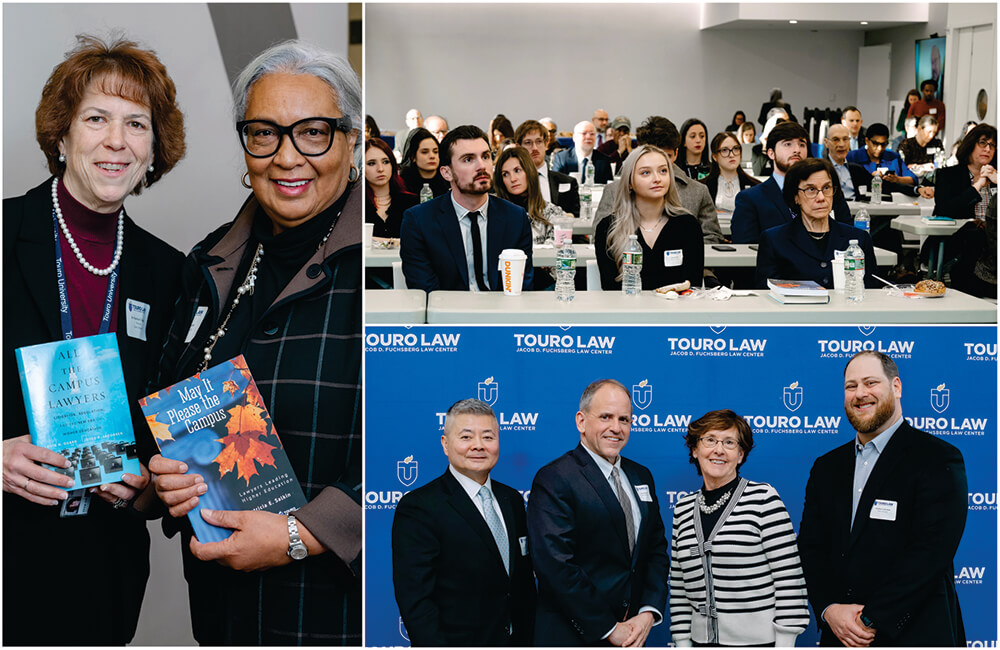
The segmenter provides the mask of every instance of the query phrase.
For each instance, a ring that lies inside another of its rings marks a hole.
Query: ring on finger
[[[28,478],[27,479],[23,487],[21,488],[25,491],[27,491],[28,484],[30,483],[32,479]]]
[[[120,509],[126,507],[129,503],[124,499],[120,497],[116,499],[113,505],[112,504],[113,509]]]

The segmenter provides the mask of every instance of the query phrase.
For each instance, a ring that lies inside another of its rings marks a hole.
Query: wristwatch
[[[296,519],[294,515],[288,514],[287,520],[289,539],[289,545],[287,553],[293,560],[300,560],[305,559],[308,555],[308,549],[301,540],[299,533]]]

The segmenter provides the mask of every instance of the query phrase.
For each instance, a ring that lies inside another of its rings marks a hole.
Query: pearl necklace
[[[119,213],[118,218],[115,253],[111,263],[106,269],[99,269],[88,262],[83,255],[69,230],[62,213],[58,199],[58,178],[53,178],[51,189],[52,203],[60,228],[70,247],[81,265],[89,272],[98,276],[108,276],[119,264],[123,249],[123,234],[124,208],[122,207]]]
[[[212,352],[216,344],[226,333],[226,328],[242,296],[246,295],[251,296],[253,295],[258,268],[264,253],[263,243],[259,243],[247,274],[243,282],[238,288],[229,311],[216,332],[210,335],[203,351],[203,360],[199,367],[199,372],[206,370],[212,358]],[[330,228],[316,248],[316,253],[323,248],[339,218],[339,213]]]
[[[709,514],[713,513],[722,507],[728,500],[732,492],[732,489],[723,494],[714,504],[710,506],[706,504],[706,501],[703,493],[699,491],[698,502],[700,511],[705,514]]]

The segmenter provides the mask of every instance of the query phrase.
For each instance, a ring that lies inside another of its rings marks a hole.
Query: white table
[[[918,216],[922,215],[925,209],[933,210],[933,201],[927,202],[927,199],[910,199],[910,197],[903,197],[910,200],[902,200],[891,202],[884,202],[879,204],[851,201],[847,202],[853,217],[863,208],[867,210],[870,216],[891,216],[914,215]]]
[[[618,292],[578,292],[570,304],[557,301],[553,292],[529,292],[516,297],[495,293],[454,292],[436,291],[428,295],[427,322],[432,324],[483,323],[500,324],[523,323],[541,323],[557,325],[581,323],[598,324],[785,324],[891,324],[997,323],[997,308],[995,304],[949,289],[947,295],[939,299],[917,299],[890,296],[881,289],[868,289],[864,302],[859,305],[848,304],[842,294],[831,291],[831,303],[824,305],[782,305],[769,298],[766,290],[757,290],[755,296],[735,297],[728,301],[690,300],[684,299],[669,301],[647,292],[637,297],[627,297]]]
[[[743,267],[752,268],[756,266],[756,250],[749,248],[757,244],[738,244],[726,245],[737,249],[734,253],[714,250],[711,244],[705,244],[705,266],[709,268],[722,267]],[[365,250],[365,266],[370,267],[390,267],[393,262],[400,260],[399,249],[376,249]],[[532,254],[532,265],[541,267],[556,266],[556,248],[549,246],[534,246]],[[582,269],[588,260],[596,260],[594,244],[573,244],[577,254],[577,267]],[[880,266],[890,266],[895,264],[897,260],[896,253],[876,247],[876,263]]]
[[[426,312],[427,294],[421,290],[371,290],[365,292],[365,320],[367,324],[423,324],[426,320]]]
[[[906,233],[918,235],[922,238],[929,236],[948,237],[957,232],[969,219],[960,219],[951,224],[930,224],[923,221],[922,217],[912,216],[901,216],[894,219],[891,223],[892,228]],[[941,240],[937,248],[930,249],[928,262],[929,276],[936,279],[941,277],[944,258],[944,240]]]

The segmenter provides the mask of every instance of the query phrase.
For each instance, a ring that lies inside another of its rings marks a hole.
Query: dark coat
[[[329,551],[262,572],[242,573],[194,558],[187,547],[192,533],[187,519],[164,518],[167,535],[183,530],[182,546],[195,638],[203,645],[317,644],[322,645],[361,645],[360,533],[361,529],[361,397],[360,374],[362,347],[361,233],[363,187],[352,186],[344,208],[325,244],[302,266],[252,328],[241,349],[308,502],[295,516]],[[196,245],[184,262],[181,293],[160,368],[159,386],[167,386],[196,373],[208,337],[228,312],[230,288],[244,279],[236,274],[251,238],[251,225],[259,204],[251,194],[234,221],[219,228]],[[184,341],[199,305],[209,309],[190,343]]]
[[[819,618],[831,603],[860,603],[877,630],[874,646],[967,646],[955,585],[953,560],[964,530],[968,506],[966,471],[961,452],[949,443],[914,428],[904,421],[885,447],[861,495],[853,530],[851,525],[852,487],[855,464],[854,439],[815,460],[808,480],[798,543],[810,600],[822,634],[821,645],[841,645],[830,629]],[[895,520],[875,519],[869,516],[876,499],[896,502]]]
[[[540,469],[534,479],[527,510],[530,551],[538,580],[538,601],[535,646],[568,646],[595,645],[621,621],[636,614],[642,607],[649,606],[664,614],[666,604],[668,564],[667,543],[652,474],[643,466],[622,456],[621,467],[640,509],[641,521],[634,550],[630,557],[622,508],[608,481],[582,444]],[[645,485],[650,501],[642,501],[634,487]]]
[[[4,643],[10,645],[36,644],[51,645],[124,645],[134,636],[149,569],[149,538],[144,521],[93,497],[88,516],[59,519],[59,508],[36,505],[4,491],[4,593]],[[5,440],[29,433],[14,352],[15,348],[62,339],[56,272],[50,179],[21,197],[3,200],[3,299],[5,314],[3,325],[3,434]],[[145,464],[156,448],[136,400],[144,395],[159,358],[177,292],[182,254],[140,227],[126,215],[118,290],[116,331],[133,418],[133,427],[141,459]],[[53,624],[53,612],[40,604],[52,602],[54,585],[64,583],[69,575],[73,584],[85,590],[87,602],[98,602],[114,615],[88,617],[87,625]],[[128,298],[150,305],[145,342],[127,335],[126,319]],[[86,561],[67,560],[69,553]]]
[[[450,193],[406,211],[401,228],[400,256],[407,285],[410,289],[468,291],[469,285],[466,251],[459,222]],[[495,291],[503,291],[498,267],[501,250],[511,248],[521,249],[527,256],[523,285],[524,291],[533,287],[532,256],[532,232],[527,212],[517,205],[490,195],[486,216],[487,220],[486,247],[484,259],[490,287]]]
[[[580,217],[580,202],[578,182],[570,176],[550,169],[547,173],[547,177],[550,188],[550,202],[559,206],[563,211],[571,214],[575,217]],[[568,184],[569,188],[564,191],[559,190],[560,186],[564,187]]]
[[[570,148],[559,152],[553,155],[550,168],[555,171],[566,174],[573,172],[580,172],[579,165],[574,148]],[[595,182],[601,184],[609,183],[613,178],[613,174],[609,158],[595,148],[592,153],[591,157],[595,168]]]
[[[865,231],[829,219],[830,232],[825,251],[821,254],[803,224],[801,218],[796,218],[787,224],[770,229],[762,233],[756,260],[756,287],[767,288],[767,278],[790,280],[812,280],[829,289],[833,288],[832,260],[835,250],[846,250],[851,240],[856,238],[865,255],[865,288],[876,288],[881,285],[872,277],[876,266],[874,251],[870,236]]]
[[[502,514],[509,544],[510,576],[506,571],[494,538],[484,518],[449,469],[442,476],[406,494],[398,503],[392,526],[393,578],[396,600],[412,646],[530,646],[533,640],[536,596],[531,560],[522,542],[527,536],[524,501],[516,490],[491,479],[491,486]]]
[[[935,215],[950,217],[954,219],[972,219],[975,215],[975,207],[982,199],[982,195],[972,187],[972,182],[967,165],[958,165],[939,169],[936,173],[935,184]],[[990,185],[990,189],[995,191],[996,186]]]
[[[784,200],[782,192],[773,176],[762,183],[737,193],[731,224],[731,235],[733,243],[757,243],[765,230],[792,221],[793,215]],[[853,224],[849,206],[839,190],[833,197],[833,211],[837,221],[846,224]]]

